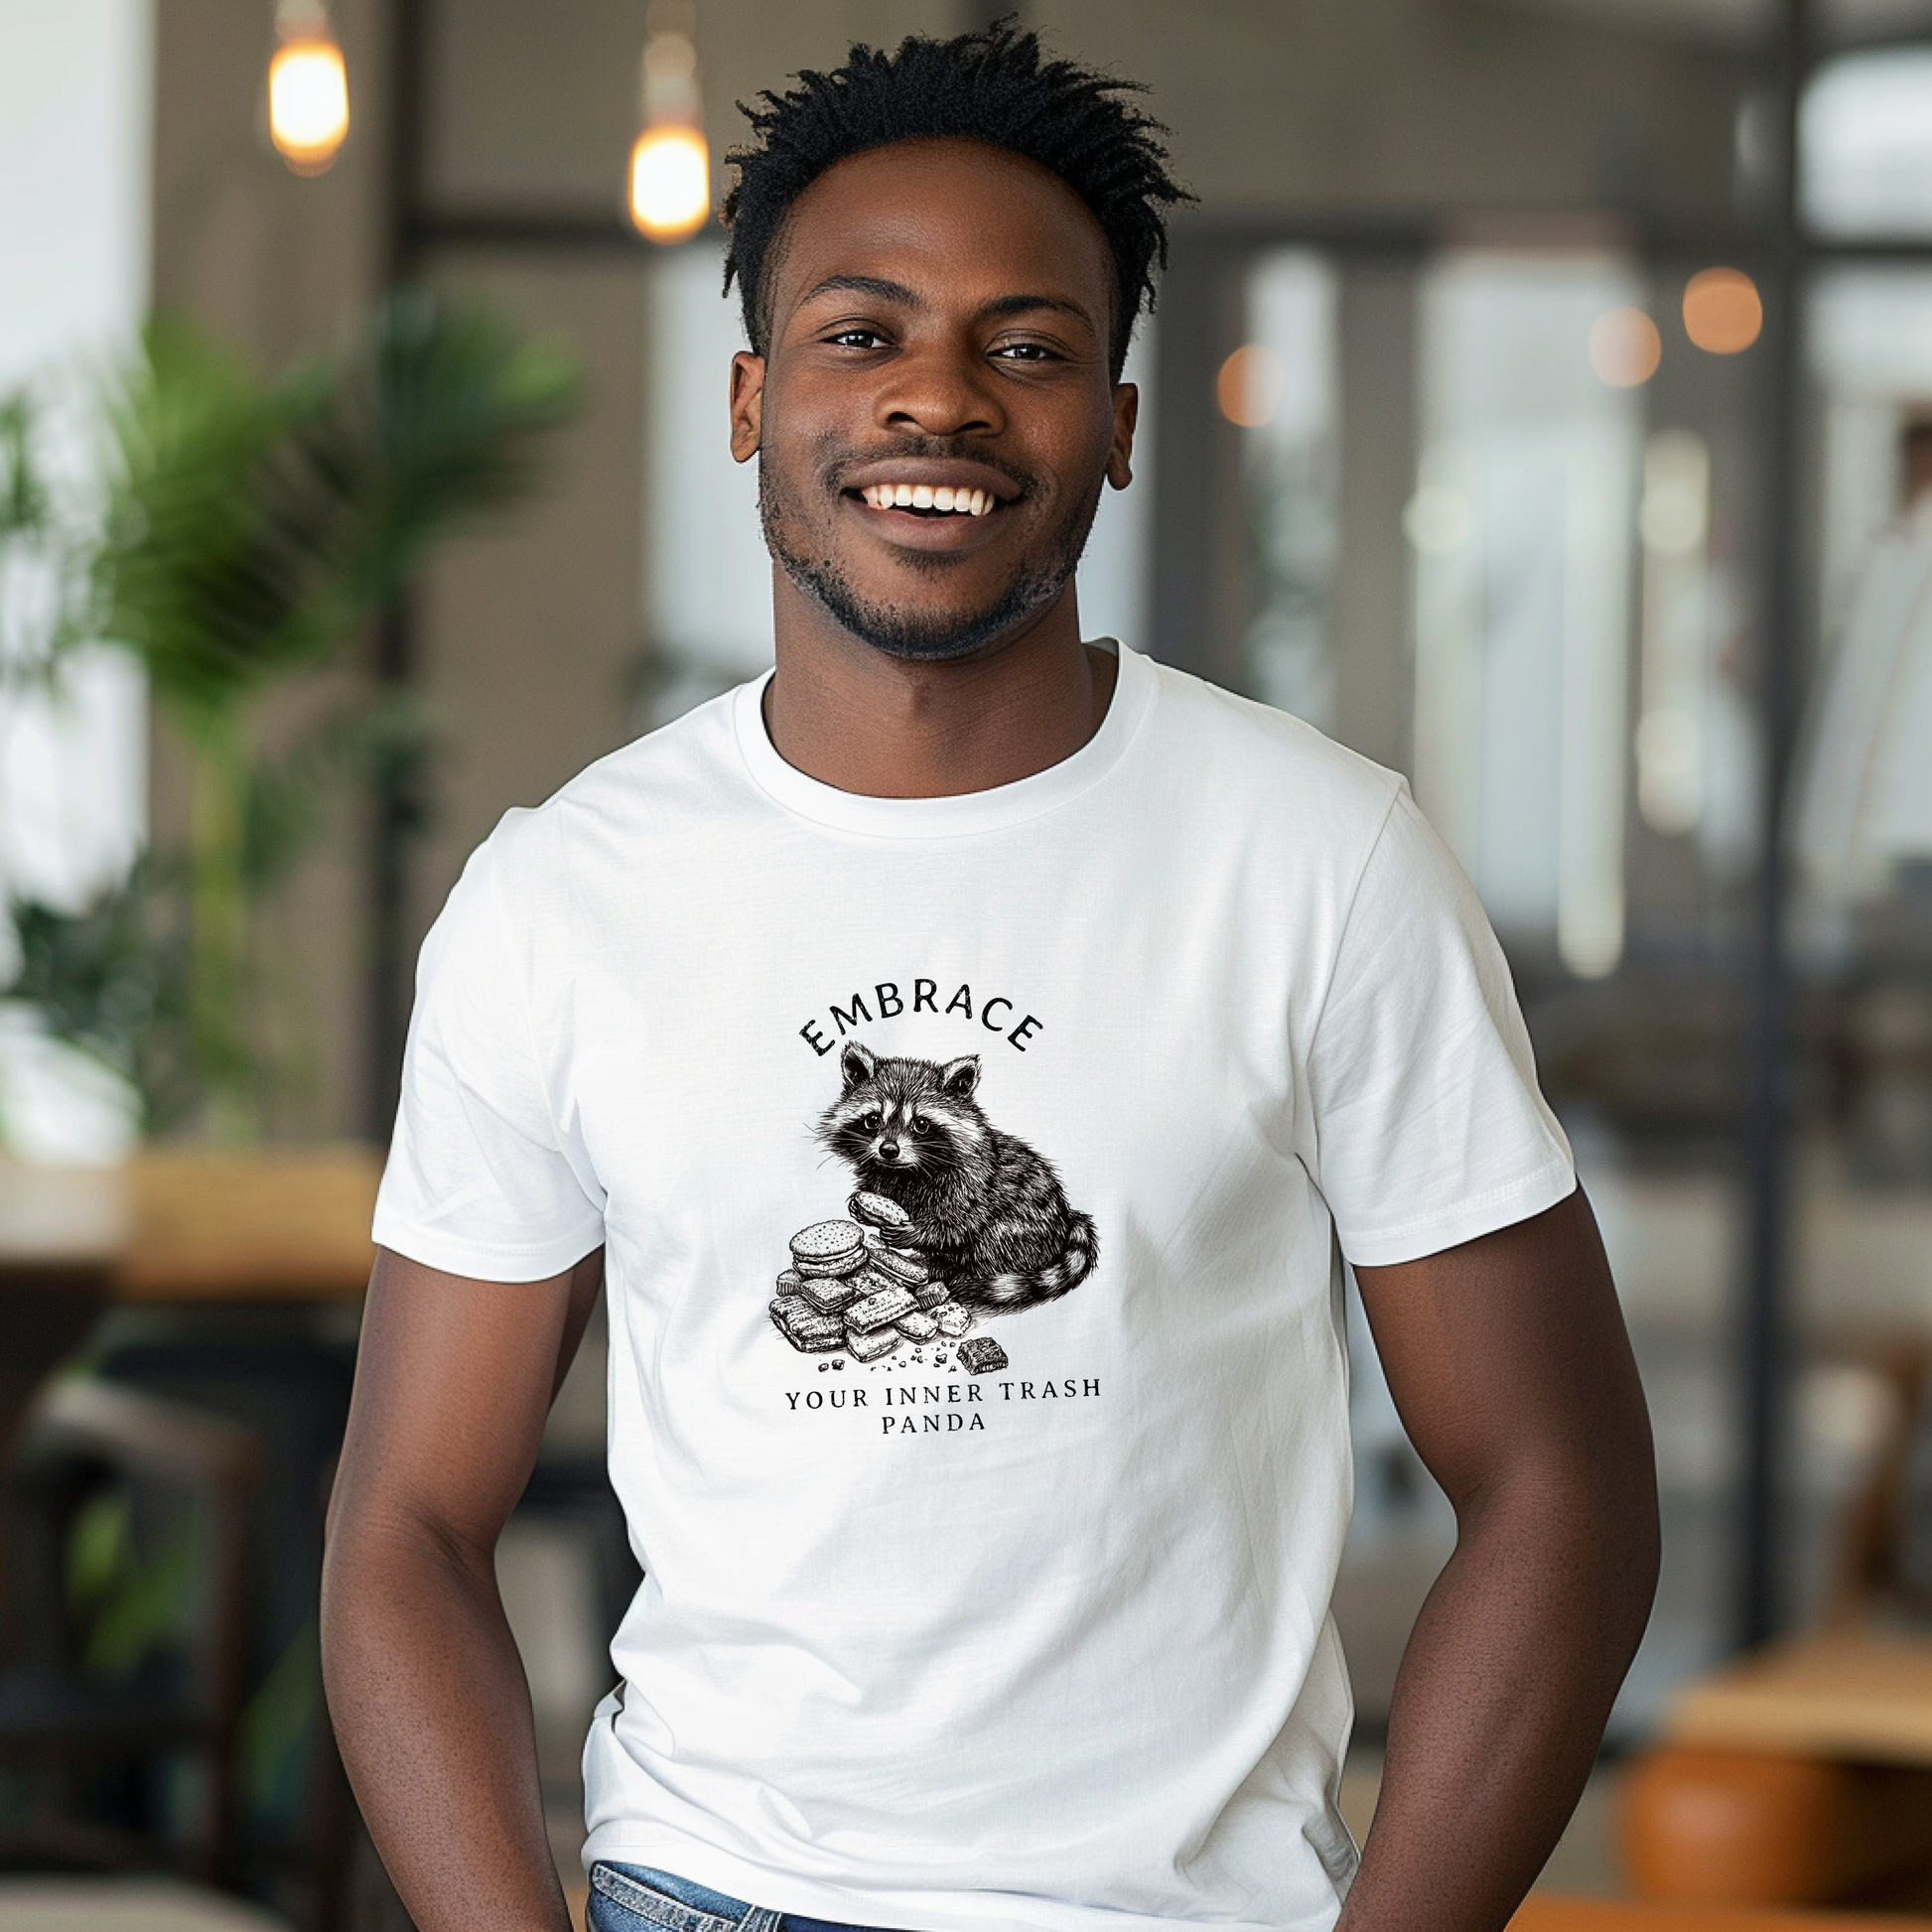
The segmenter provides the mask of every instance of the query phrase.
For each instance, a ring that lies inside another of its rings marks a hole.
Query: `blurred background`
[[[369,1198],[392,1112],[415,949],[468,853],[504,810],[769,663],[768,579],[750,473],[726,454],[726,364],[741,336],[712,219],[741,99],[864,41],[962,31],[1010,10],[958,0],[0,0],[0,1438],[8,1619],[0,1646],[0,1925],[400,1926],[319,1715],[313,1608],[321,1510],[352,1366]],[[1664,1583],[1598,1777],[1546,1881],[1571,1891],[1932,1907],[1932,1449],[1924,1368],[1932,1343],[1932,4],[1899,0],[1025,0],[1052,47],[1146,81],[1199,207],[1176,222],[1163,298],[1129,361],[1144,398],[1136,485],[1108,498],[1079,579],[1086,627],[1287,709],[1408,777],[1489,907],[1608,1242],[1658,1432]],[[601,1466],[604,1359],[594,1326],[500,1563],[535,1695],[560,1869],[581,1900],[576,1753],[633,1572]],[[1404,1439],[1354,1309],[1359,1506],[1336,1606],[1360,1711],[1343,1805],[1366,1828],[1396,1661],[1454,1524]],[[1759,1779],[1744,1838],[1672,1840],[1672,1803]]]

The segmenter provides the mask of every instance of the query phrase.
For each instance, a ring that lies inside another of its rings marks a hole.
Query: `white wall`
[[[137,322],[145,306],[148,281],[148,218],[152,18],[148,0],[0,0],[0,383],[11,384],[49,359],[81,347],[106,347]]]
[[[96,458],[91,386],[136,331],[148,300],[152,0],[0,0],[0,396],[29,384],[49,407],[39,455],[70,502],[83,505]],[[139,673],[124,653],[89,646],[73,656],[53,690],[11,688],[0,674],[0,894],[75,906],[120,874],[138,848],[145,826],[145,697]],[[0,1129],[18,1150],[51,1158],[77,1158],[114,1152],[128,1133],[124,1099],[90,1066],[37,1038],[28,1017],[14,1011],[0,1021]],[[48,575],[37,557],[0,553],[0,672],[32,662],[42,641],[37,616],[48,595]],[[10,947],[11,928],[0,921],[0,952]],[[0,985],[12,963],[0,956]]]
[[[82,491],[96,460],[89,394],[106,360],[124,349],[147,305],[151,0],[0,0],[0,395],[30,383],[52,410],[41,458],[70,491]],[[69,903],[104,884],[130,858],[143,826],[145,721],[139,680],[120,653],[83,652],[55,698],[0,689],[0,888]],[[0,563],[0,650],[16,663],[35,651],[34,604],[43,591],[21,559]]]

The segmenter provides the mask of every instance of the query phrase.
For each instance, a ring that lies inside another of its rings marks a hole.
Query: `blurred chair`
[[[1878,1610],[1932,1622],[1932,1343],[1917,1337],[1877,1345],[1868,1364],[1882,1376],[1894,1395],[1893,1424],[1865,1487],[1848,1512],[1834,1586],[1825,1615],[1827,1626],[1854,1626]]]
[[[25,1821],[0,1830],[0,1862],[10,1865],[176,1868],[216,1880],[232,1870],[233,1788],[243,1682],[242,1617],[245,1518],[260,1472],[260,1448],[250,1430],[182,1405],[88,1379],[59,1381],[38,1401],[21,1444],[19,1536],[15,1546],[18,1653],[0,1679],[0,1770],[20,1786]],[[88,1537],[134,1549],[141,1525],[169,1525],[116,1599],[83,1606]],[[151,1802],[168,1760],[186,1763],[185,1804],[159,1808]],[[146,1774],[148,1802],[124,1802]],[[78,1629],[75,1609],[91,1607],[90,1629]],[[160,1822],[142,1811],[178,1810]],[[97,1802],[118,1785],[120,1802]]]
[[[312,1867],[315,1835],[314,1732],[322,1718],[316,1611],[323,1533],[324,1480],[342,1442],[352,1376],[353,1340],[333,1333],[305,1309],[184,1311],[99,1343],[95,1373],[110,1385],[216,1416],[247,1432],[259,1446],[262,1472],[245,1517],[241,1644],[244,1699],[238,1759],[232,1882],[297,1919]]]
[[[1694,1904],[1911,1906],[1932,1911],[1932,1346],[1912,1337],[1855,1351],[1892,1390],[1891,1421],[1864,1486],[1846,1512],[1837,1571],[1818,1632],[1744,1659],[1680,1694],[1667,1742],[1632,1759],[1622,1782],[1620,1830],[1625,1875],[1640,1897]]]

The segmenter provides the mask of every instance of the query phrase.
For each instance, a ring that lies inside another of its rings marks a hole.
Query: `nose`
[[[876,404],[880,427],[898,433],[950,438],[968,435],[996,435],[1004,428],[1004,418],[976,345],[948,339],[905,346],[892,364],[890,379],[883,384]]]
[[[897,1160],[898,1153],[898,1145],[897,1141],[892,1139],[888,1139],[881,1143],[880,1151],[882,1158],[891,1161]]]

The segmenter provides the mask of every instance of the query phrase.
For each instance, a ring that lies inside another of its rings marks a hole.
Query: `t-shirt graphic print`
[[[802,1353],[844,1350],[870,1368],[911,1343],[910,1362],[942,1369],[953,1363],[975,1376],[1011,1365],[997,1338],[970,1334],[977,1320],[1053,1300],[1086,1281],[1098,1257],[1098,1237],[1092,1217],[1071,1208],[1052,1164],[1021,1139],[994,1126],[978,1103],[981,1057],[972,1053],[944,1061],[878,1054],[853,1038],[840,1051],[841,1091],[817,1122],[817,1140],[850,1168],[859,1189],[847,1201],[847,1219],[814,1222],[795,1235],[769,1311],[778,1332]]]
[[[1124,650],[1107,717],[1080,752],[1018,783],[949,798],[887,799],[837,792],[783,762],[762,726],[761,683],[745,686],[599,762],[538,809],[511,812],[474,856],[424,947],[397,1127],[376,1214],[377,1241],[435,1269],[508,1284],[550,1278],[601,1246],[610,1333],[609,1464],[644,1580],[611,1647],[616,1677],[585,1741],[586,1858],[657,1867],[787,1914],[914,1932],[1145,1932],[1195,1921],[1243,1932],[1328,1932],[1356,1863],[1335,1796],[1350,1720],[1348,1677],[1328,1609],[1352,1504],[1341,1259],[1379,1265],[1437,1252],[1550,1207],[1575,1185],[1566,1143],[1541,1099],[1506,967],[1472,892],[1400,782],[1300,723]]]

